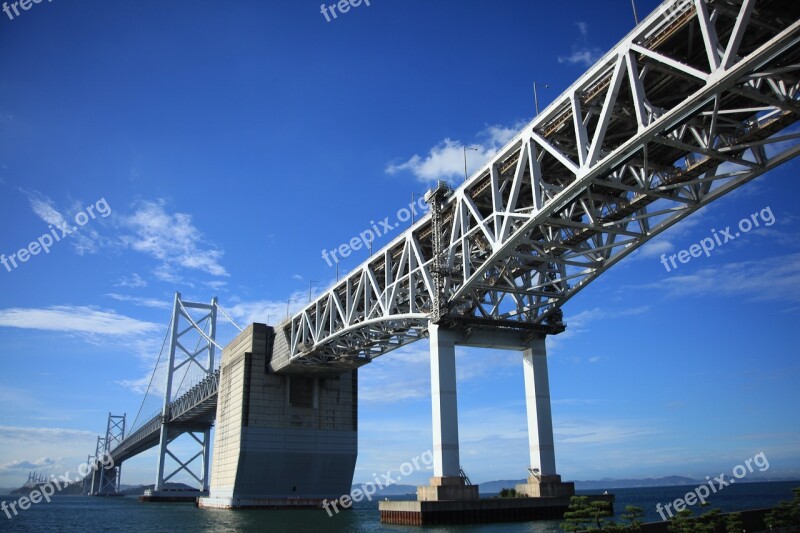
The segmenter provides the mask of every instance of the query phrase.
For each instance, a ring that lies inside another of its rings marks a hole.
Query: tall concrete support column
[[[574,496],[574,483],[561,483],[561,477],[556,472],[554,440],[545,336],[533,338],[529,347],[523,351],[523,368],[526,398],[530,461],[528,483],[517,485],[517,492],[533,497]]]
[[[544,337],[533,341],[531,347],[523,351],[523,364],[529,440],[530,462],[531,471],[537,471],[543,476],[556,475],[555,456],[547,357]]]
[[[478,499],[478,487],[466,484],[460,469],[457,405],[455,354],[456,335],[452,332],[441,328],[438,324],[430,324],[428,329],[430,345],[431,383],[433,433],[434,476],[429,487],[419,487],[417,494],[420,501],[457,500]]]
[[[456,376],[455,361],[455,337],[453,333],[442,329],[437,325],[429,326],[433,433],[434,477],[460,477],[459,441],[458,430]]]

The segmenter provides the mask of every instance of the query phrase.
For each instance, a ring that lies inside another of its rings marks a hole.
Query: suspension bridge
[[[529,479],[517,490],[532,497],[559,499],[575,492],[556,471],[544,338],[564,331],[561,308],[584,287],[646,242],[708,204],[799,155],[800,4],[791,0],[670,0],[652,12],[456,190],[442,182],[424,197],[431,211],[298,312],[276,326],[250,325],[222,350],[215,339],[218,304],[187,303],[176,297],[171,327],[163,404],[159,413],[126,433],[124,419],[112,417],[90,461],[108,452],[119,466],[90,482],[92,494],[117,490],[121,463],[147,449],[159,446],[155,493],[176,473],[164,470],[168,458],[197,481],[201,507],[254,507],[315,506],[349,492],[357,450],[357,369],[378,357],[423,338],[430,340],[435,474],[430,486],[419,488],[417,507],[396,507],[393,502],[381,502],[383,520],[401,523],[425,523],[423,503],[478,500],[478,488],[467,483],[459,465],[454,346],[462,345],[521,351],[525,376],[530,450]],[[170,444],[179,435],[190,434],[199,447],[197,453],[184,458],[170,452]],[[199,370],[187,390],[174,386],[174,377],[191,365]],[[189,333],[199,336],[198,348],[188,350],[180,340]],[[209,455],[211,423],[216,423],[213,462]]]

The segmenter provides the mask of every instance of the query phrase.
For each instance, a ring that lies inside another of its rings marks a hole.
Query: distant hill
[[[677,486],[696,485],[706,482],[682,476],[668,476],[659,478],[629,479],[614,479],[606,478],[599,480],[575,480],[575,487],[579,490],[601,490],[629,488]],[[479,484],[481,495],[498,494],[502,488],[514,488],[516,484],[526,483],[526,480],[499,480]],[[795,478],[743,478],[739,482],[793,481]]]
[[[83,488],[83,482],[75,483],[66,486],[62,486],[62,489],[56,493],[62,495],[78,495],[82,494]],[[25,486],[10,490],[7,494],[16,495],[26,495],[44,485],[46,483],[43,483],[36,486]]]

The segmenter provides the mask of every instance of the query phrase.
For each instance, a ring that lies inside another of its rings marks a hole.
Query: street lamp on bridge
[[[463,146],[464,162],[464,169],[465,183],[468,179],[467,162],[467,158],[466,154],[468,150],[473,151],[479,151],[479,147],[471,146]]]

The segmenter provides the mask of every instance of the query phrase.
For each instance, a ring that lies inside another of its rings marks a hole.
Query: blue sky
[[[551,101],[634,26],[629,1],[579,2],[373,0],[327,23],[317,1],[274,2],[69,2],[57,0],[34,5],[12,20],[0,12],[0,253],[9,256],[91,205],[95,214],[79,231],[12,269],[0,268],[0,486],[20,486],[30,469],[57,474],[76,469],[92,450],[109,412],[135,416],[167,326],[174,291],[193,301],[209,301],[214,294],[238,322],[275,321],[308,297],[331,284],[337,274],[320,256],[404,206],[438,179],[463,180],[463,145],[479,148],[468,153],[468,167],[476,168],[534,115],[532,81],[538,81],[541,105]],[[769,476],[800,476],[800,366],[795,332],[800,312],[800,222],[796,206],[798,162],[791,162],[699,212],[615,267],[566,305],[567,332],[548,341],[558,471],[567,479],[718,474],[763,451],[770,460]],[[462,466],[474,481],[523,478],[528,464],[521,354],[461,349],[458,358]],[[365,366],[360,375],[360,452],[355,481],[398,467],[431,447],[428,346],[418,343]],[[769,206],[776,221],[668,273],[658,260],[661,253],[674,253]],[[126,463],[123,483],[153,482],[156,463],[152,452]],[[341,265],[354,268],[368,253],[361,249]],[[151,393],[142,410],[149,415],[159,404]],[[637,0],[640,14],[655,8],[656,2]],[[411,481],[424,482],[430,473],[420,471]]]

